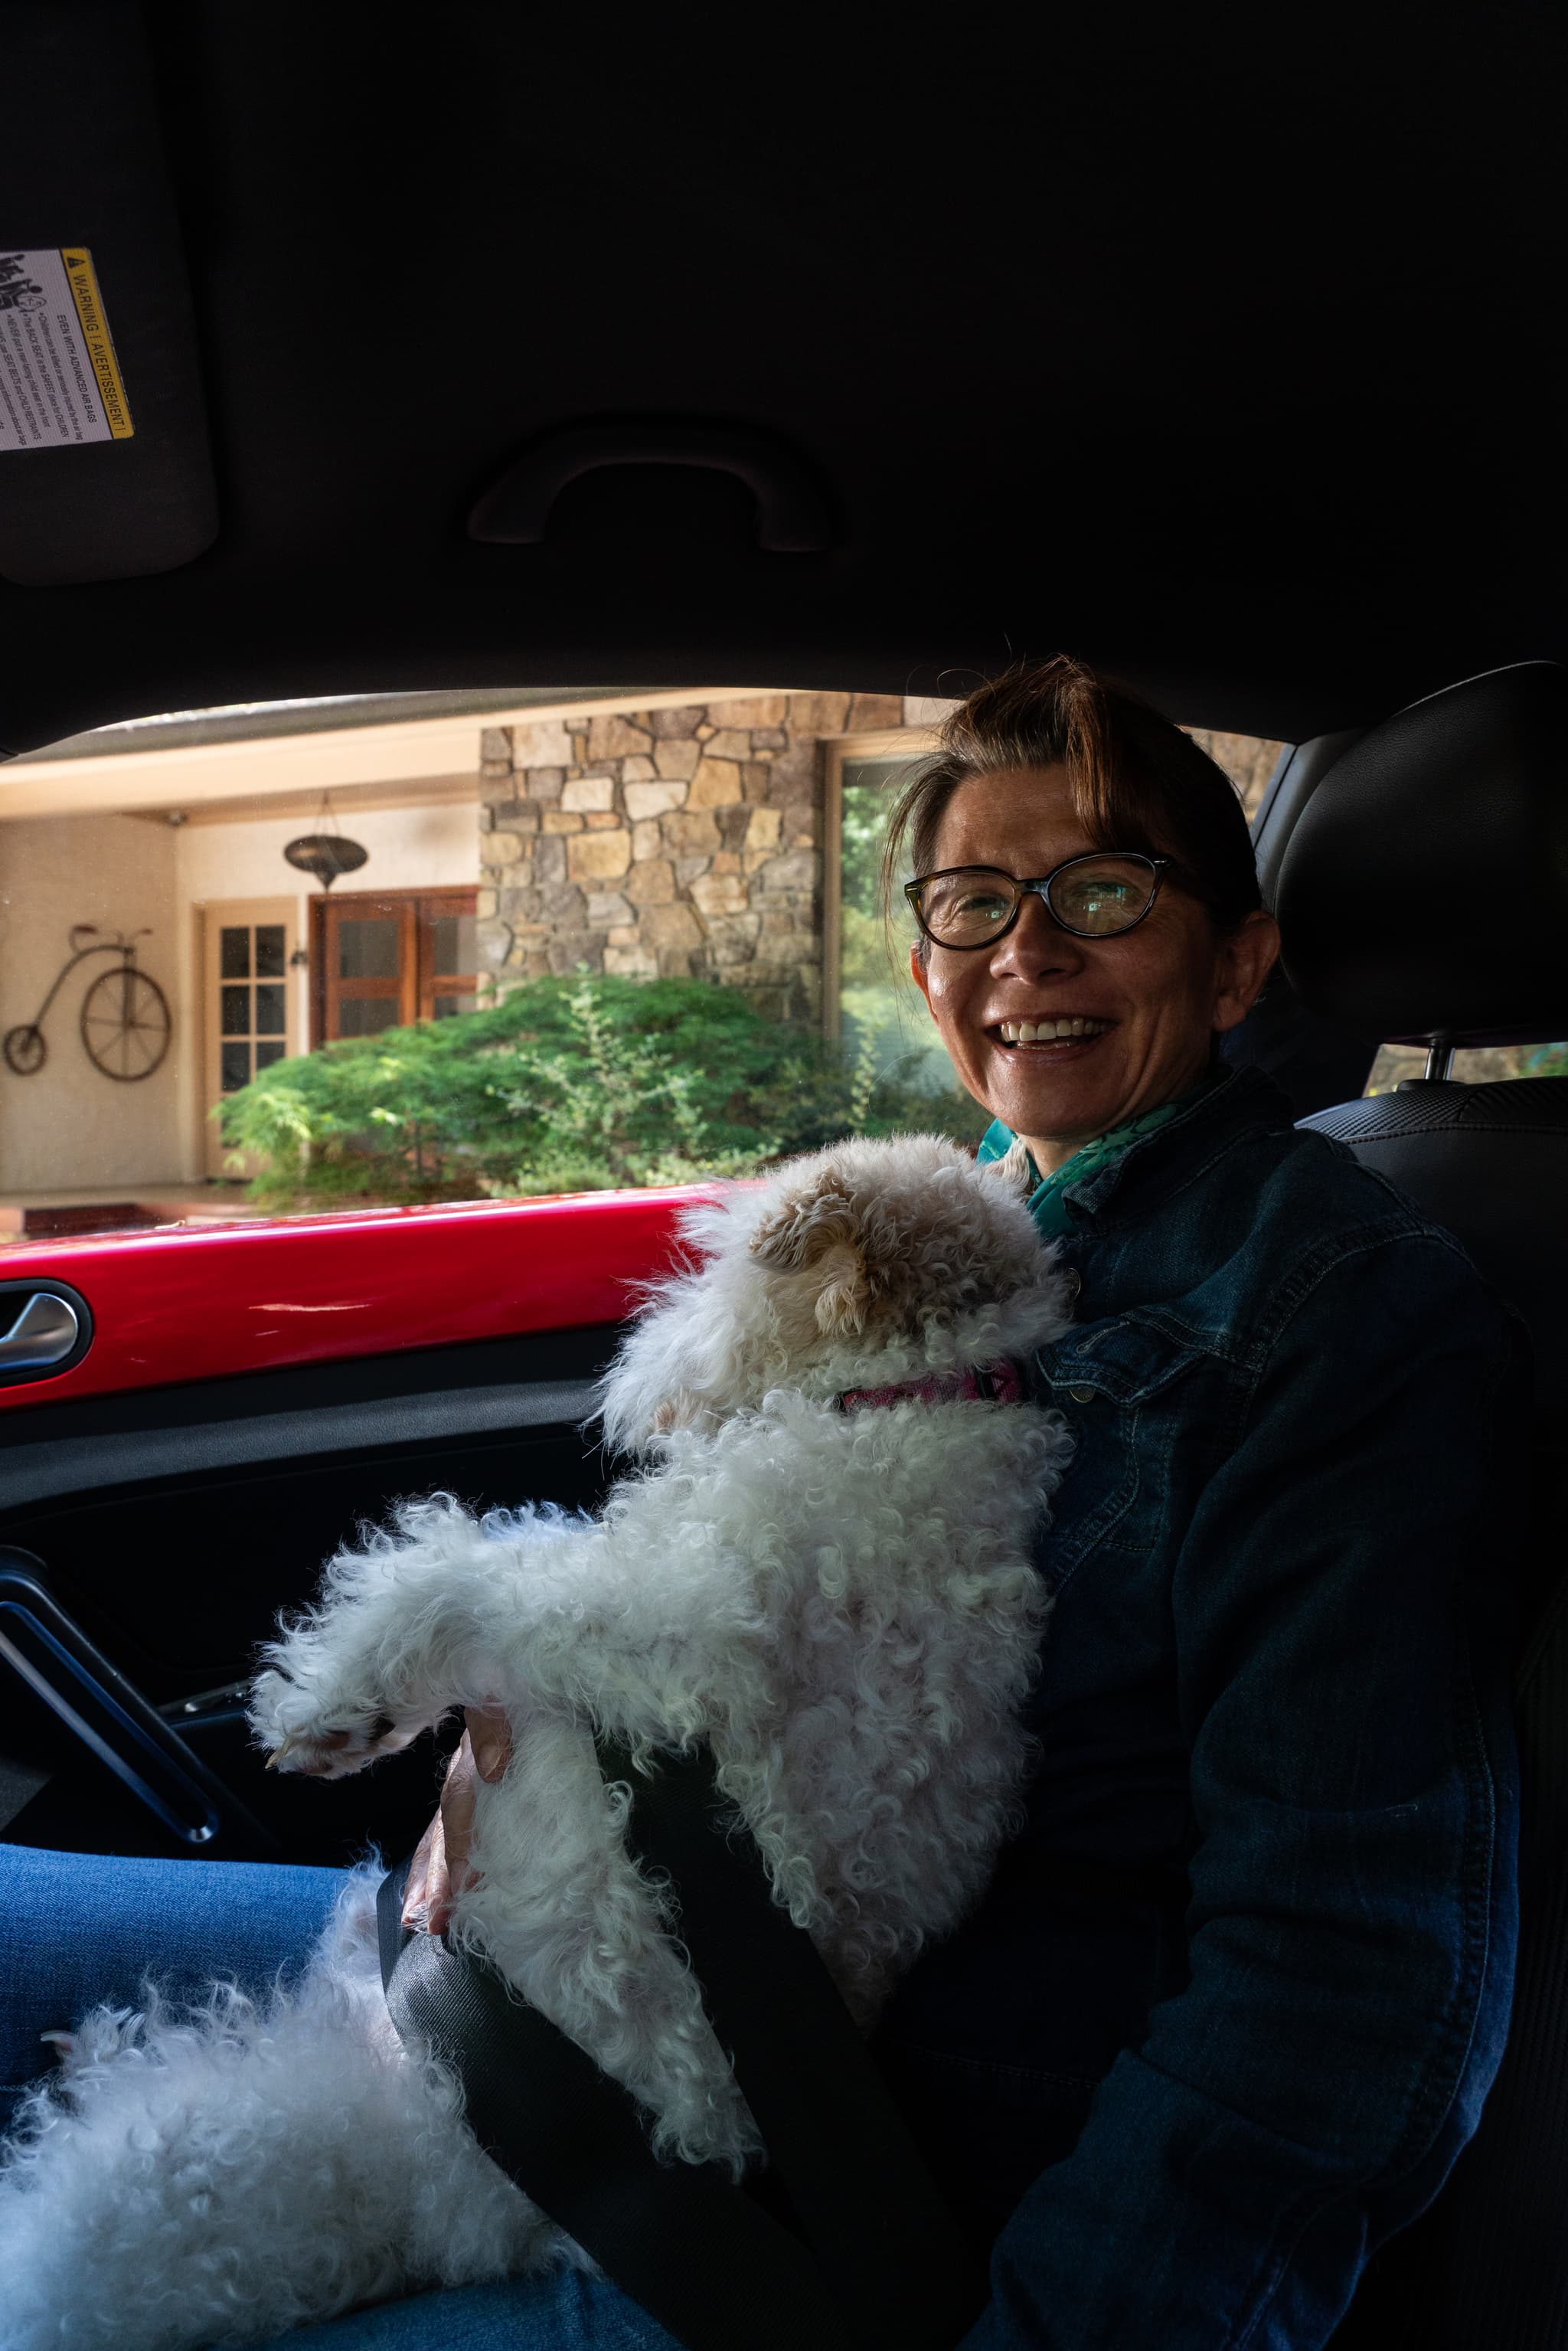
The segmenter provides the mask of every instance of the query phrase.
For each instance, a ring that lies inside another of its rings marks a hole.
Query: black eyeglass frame
[[[1168,856],[1130,852],[1095,851],[1064,861],[1045,876],[1021,880],[1002,869],[975,864],[937,870],[905,883],[904,893],[924,937],[949,952],[976,952],[994,946],[1015,927],[1029,894],[1040,896],[1056,925],[1072,935],[1088,938],[1123,937],[1145,920],[1155,907],[1166,868],[1176,868],[1176,861]],[[1150,870],[1152,877],[1149,898],[1145,907],[1132,921],[1113,931],[1082,929],[1063,919],[1051,900],[1050,888],[1062,873],[1083,862],[1098,862],[1108,857],[1117,857],[1140,863]],[[958,946],[941,939],[929,927],[921,908],[920,894],[934,881],[962,872],[995,874],[1009,883],[1019,895],[1008,920],[987,938]]]

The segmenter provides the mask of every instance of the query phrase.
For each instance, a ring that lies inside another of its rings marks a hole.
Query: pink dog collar
[[[934,1404],[953,1401],[992,1401],[1013,1404],[1023,1400],[1023,1381],[1019,1365],[1008,1358],[988,1365],[946,1374],[934,1374],[915,1381],[842,1392],[836,1399],[839,1409],[846,1411],[868,1407],[886,1407],[910,1400]]]

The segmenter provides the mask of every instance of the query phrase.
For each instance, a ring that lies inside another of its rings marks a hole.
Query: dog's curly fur
[[[1030,1405],[911,1397],[881,1410],[837,1411],[838,1395],[977,1366],[1048,1344],[1066,1325],[1061,1287],[1023,1202],[1017,1163],[983,1170],[942,1140],[845,1144],[687,1214],[685,1235],[700,1260],[653,1292],[603,1386],[607,1437],[648,1458],[592,1520],[538,1506],[476,1520],[448,1495],[402,1507],[392,1527],[329,1562],[321,1600],[285,1626],[252,1693],[252,1727],[287,1767],[336,1775],[401,1747],[458,1704],[503,1703],[514,1742],[505,1779],[477,1794],[471,1884],[451,1928],[638,2097],[661,2152],[743,2169],[760,2142],[674,1933],[666,1899],[625,1851],[626,1792],[603,1785],[591,1742],[596,1727],[625,1737],[643,1767],[704,1736],[789,1915],[810,1934],[862,2025],[928,1939],[949,1931],[979,1897],[1013,1816],[1028,1755],[1019,1719],[1046,1618],[1030,1549],[1069,1447],[1060,1421]],[[260,2010],[231,1991],[177,2019],[151,1996],[141,2017],[93,2013],[53,2086],[35,2094],[0,2178],[0,2292],[19,2346],[65,2342],[153,2351],[247,2341],[399,2293],[582,2257],[477,2150],[442,2067],[400,2045],[384,2011],[362,1875],[351,1881],[301,1990]]]

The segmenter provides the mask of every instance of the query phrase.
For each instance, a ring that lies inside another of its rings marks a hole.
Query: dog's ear
[[[849,1240],[855,1228],[851,1193],[841,1174],[830,1167],[795,1191],[786,1193],[759,1220],[749,1239],[749,1252],[765,1264],[783,1270],[800,1270],[813,1263],[831,1248]]]
[[[814,1311],[818,1327],[825,1336],[861,1331],[871,1290],[866,1262],[860,1244],[852,1191],[838,1171],[830,1167],[821,1171],[812,1181],[783,1197],[759,1222],[749,1241],[751,1254],[776,1270],[809,1273],[816,1286]]]
[[[840,1241],[826,1249],[811,1269],[821,1280],[814,1309],[817,1325],[825,1336],[858,1333],[862,1328],[870,1290],[865,1261],[861,1250],[849,1241]]]
[[[1027,1146],[1021,1137],[1016,1136],[1004,1155],[994,1161],[980,1163],[981,1172],[1013,1191],[1021,1198],[1027,1199],[1035,1187],[1037,1179]]]

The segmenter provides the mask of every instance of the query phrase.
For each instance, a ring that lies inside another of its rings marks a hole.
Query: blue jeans
[[[8,2121],[22,2090],[47,2070],[39,2034],[70,2025],[97,2002],[133,2006],[140,1980],[151,1973],[172,1993],[192,1993],[215,1977],[233,1977],[247,1992],[263,1993],[278,1973],[297,1974],[341,1882],[334,1870],[248,1864],[114,1858],[56,1853],[0,1844],[0,2126]],[[678,2351],[673,2337],[607,2281],[562,2271],[528,2279],[422,2294],[277,2337],[277,2351]]]

